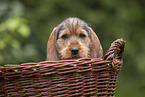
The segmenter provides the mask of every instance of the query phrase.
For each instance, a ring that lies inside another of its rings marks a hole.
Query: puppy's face
[[[92,58],[97,57],[102,57],[102,48],[101,46],[98,38],[91,28],[88,25],[88,24],[81,20],[77,18],[68,18],[56,27],[55,27],[50,36],[47,47],[47,60],[51,60],[68,59],[75,59],[79,58],[92,57]]]
[[[83,24],[77,22],[79,21],[74,20],[69,20],[70,24],[67,25],[65,24],[60,25],[63,26],[63,29],[60,30],[60,32],[58,32],[58,37],[56,42],[57,46],[57,49],[60,55],[60,58],[63,59],[73,59],[80,58],[89,57],[90,53],[90,43],[91,41],[89,36],[90,36],[88,32],[84,29],[82,27]]]

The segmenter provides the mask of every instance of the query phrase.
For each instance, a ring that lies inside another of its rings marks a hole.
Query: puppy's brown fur
[[[89,57],[92,58],[102,58],[103,54],[102,47],[98,38],[94,31],[93,31],[91,27],[88,26],[88,24],[81,20],[77,18],[69,18],[65,20],[56,27],[53,30],[48,41],[47,48],[47,60],[51,61],[63,59],[73,59]]]

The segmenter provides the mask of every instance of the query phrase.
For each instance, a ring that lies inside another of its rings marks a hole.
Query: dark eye
[[[63,40],[64,39],[67,39],[69,37],[67,36],[69,35],[66,34],[62,35]]]
[[[85,38],[86,36],[86,35],[81,33],[79,36],[82,38]]]

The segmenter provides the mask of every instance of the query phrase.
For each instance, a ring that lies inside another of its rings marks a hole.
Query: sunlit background
[[[145,97],[145,0],[85,0],[0,0],[0,65],[11,64],[19,64],[29,62],[35,62],[44,61],[46,58],[46,47],[47,41],[51,32],[55,26],[57,26],[60,22],[69,17],[77,17],[89,23],[94,30],[97,34],[102,44],[105,53],[113,41],[119,38],[126,40],[126,44],[125,51],[123,57],[124,61],[124,65],[118,79],[117,87],[116,92],[116,97]]]

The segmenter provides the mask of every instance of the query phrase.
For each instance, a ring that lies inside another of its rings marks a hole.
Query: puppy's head
[[[103,55],[102,47],[98,38],[94,31],[88,26],[88,24],[81,20],[77,18],[69,18],[63,21],[63,22],[53,29],[53,30],[48,41],[47,50],[47,60],[52,60],[69,59],[73,59],[89,57],[92,58],[101,58]]]

